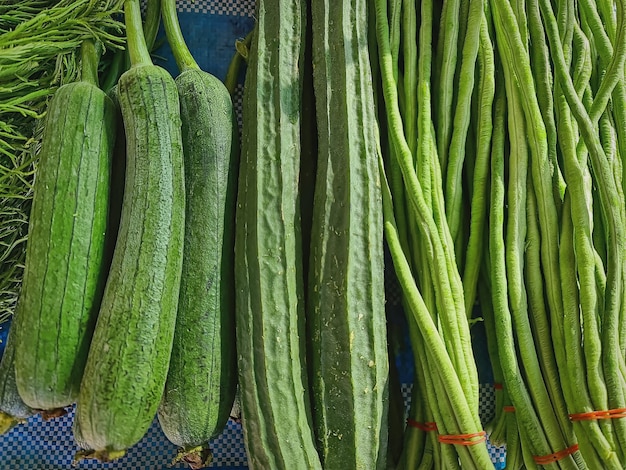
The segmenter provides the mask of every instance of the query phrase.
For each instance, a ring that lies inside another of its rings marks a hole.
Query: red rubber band
[[[547,465],[562,459],[578,451],[580,449],[577,443],[568,448],[555,453],[543,456],[533,456],[534,461],[539,465]]]
[[[445,444],[451,444],[467,446],[478,444],[484,442],[486,439],[486,431],[481,431],[476,433],[453,435],[439,435],[438,438],[439,442]]]
[[[509,412],[511,413],[515,412],[515,407],[513,406],[504,406],[503,409],[504,412]]]
[[[503,390],[503,384],[501,383],[494,383],[493,386],[495,390]]]
[[[580,413],[570,414],[569,416],[570,420],[575,421],[597,420],[600,419],[613,419],[622,418],[626,417],[626,408],[615,409],[602,411],[595,411]]]
[[[425,432],[436,431],[437,429],[437,424],[434,422],[426,422],[424,423],[418,422],[410,418],[408,419],[407,420],[407,424],[412,427],[419,429]]]

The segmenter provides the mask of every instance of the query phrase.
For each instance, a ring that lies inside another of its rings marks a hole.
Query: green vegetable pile
[[[468,334],[475,306],[485,324],[496,385],[496,418],[486,426],[493,444],[507,443],[507,468],[625,468],[626,431],[621,413],[625,407],[624,232],[626,228],[623,155],[626,150],[624,61],[626,57],[624,1],[501,1],[479,2],[374,2],[380,71],[384,169],[388,185],[385,190],[385,231],[404,296],[414,350],[417,375],[402,461],[406,468],[455,468],[458,458],[464,468],[485,468],[484,454],[478,455],[484,437],[477,413],[477,383]],[[454,447],[442,441],[442,434],[468,435]],[[436,422],[436,433],[424,425]]]
[[[0,363],[0,433],[4,433],[36,413],[49,420],[65,414],[70,406],[76,405],[73,433],[80,450],[75,459],[93,458],[104,461],[119,459],[144,436],[157,414],[166,436],[181,449],[176,458],[198,469],[212,461],[208,441],[222,432],[230,415],[236,391],[237,374],[235,350],[233,255],[238,142],[232,99],[223,82],[199,68],[183,42],[174,0],[154,1],[148,1],[144,22],[138,0],[123,2],[125,32],[115,36],[84,36],[74,46],[78,73],[50,93],[51,99],[44,104],[43,134],[38,149],[22,282],[5,352]],[[168,71],[153,64],[150,52],[162,17],[181,72],[175,79]],[[103,26],[122,25],[112,19],[118,9],[102,10]],[[108,43],[127,46],[105,57],[104,48]],[[44,8],[39,14],[48,18],[53,10]]]
[[[82,41],[89,38],[98,40],[107,48],[118,48],[123,45],[122,24],[112,16],[121,10],[122,0],[63,0],[56,2],[48,0],[28,0],[17,2],[4,2],[0,8],[0,325],[13,314],[22,280],[33,179],[42,133],[42,120],[48,101],[59,86],[76,80],[80,67],[78,50]]]
[[[212,462],[208,441],[224,430],[238,386],[248,467],[266,470],[493,469],[486,442],[506,446],[508,469],[626,469],[626,164],[626,0],[310,0],[257,0],[255,29],[237,47],[225,84],[200,69],[184,41],[173,0],[150,0],[143,21],[138,0],[124,0],[125,32],[114,18],[121,3],[84,0],[51,3],[32,0],[13,10],[0,9],[0,320],[16,311],[7,349],[0,363],[0,433],[37,413],[53,419],[75,403],[74,437],[81,450],[75,458],[119,459],[143,437],[156,415],[168,439],[180,448],[175,460],[200,469]],[[414,381],[407,421],[385,324],[385,276],[400,284],[414,361]],[[495,417],[485,423],[479,413],[479,382],[472,331],[481,322],[485,328],[495,390]],[[150,53],[161,18],[180,73],[175,77],[153,63]],[[241,135],[231,99],[239,69],[246,62]],[[387,249],[393,264],[383,266]]]

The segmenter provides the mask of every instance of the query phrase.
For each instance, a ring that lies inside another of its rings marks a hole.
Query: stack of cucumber
[[[100,52],[94,41],[84,41],[81,50],[81,78],[58,89],[48,108],[30,218],[24,281],[1,368],[0,425],[3,432],[35,412],[50,420],[75,403],[74,435],[81,450],[76,457],[109,461],[120,457],[143,437],[157,414],[165,434],[181,448],[179,458],[197,469],[211,461],[208,440],[222,432],[232,408],[236,387],[233,255],[238,137],[230,94],[218,79],[200,70],[186,50],[177,20],[174,1],[163,1],[164,22],[182,71],[176,80],[168,72],[152,63],[147,43],[152,42],[161,17],[159,2],[150,2],[144,36],[139,0],[124,2],[129,69],[108,82],[116,85],[106,94],[99,83]]]
[[[300,0],[258,0],[257,23],[250,47],[243,100],[243,125],[235,251],[237,344],[243,426],[249,466],[261,469],[386,469],[387,443],[388,356],[384,306],[382,208],[374,95],[368,48],[368,30],[366,0],[316,1],[309,4]]]
[[[7,349],[0,365],[0,433],[36,412],[51,419],[75,403],[74,436],[81,449],[76,458],[118,459],[144,436],[156,415],[167,438],[181,449],[175,459],[197,469],[211,464],[209,440],[225,429],[238,385],[248,466],[264,470],[340,470],[492,468],[485,439],[507,443],[511,468],[624,468],[626,457],[626,291],[624,264],[626,117],[626,1],[419,0],[256,0],[256,27],[239,47],[233,65],[247,60],[241,136],[230,96],[236,65],[224,82],[201,70],[184,42],[173,0],[150,1],[144,26],[138,0],[125,0],[128,70],[99,84],[97,43],[83,42],[81,79],[58,90],[49,106],[31,213],[24,280]],[[415,382],[408,422],[394,378],[385,318],[383,234],[400,284],[415,363]],[[499,384],[496,418],[487,425],[479,417],[479,382],[470,333],[476,304],[486,328],[494,375]],[[161,17],[180,72],[176,78],[152,62],[149,50]],[[115,59],[124,68],[124,54]]]
[[[167,438],[181,449],[176,459],[199,469],[212,461],[208,442],[225,428],[239,383],[244,432],[250,468],[386,468],[387,442],[388,357],[384,307],[382,207],[378,139],[369,57],[365,0],[307,4],[299,0],[259,0],[257,23],[248,43],[241,162],[238,131],[230,93],[221,81],[200,69],[186,46],[176,14],[175,0],[148,3],[147,22],[143,26],[139,0],[125,1],[127,55],[117,54],[114,64],[129,67],[118,77],[113,70],[100,84],[98,44],[88,40],[82,44],[81,79],[58,90],[48,109],[31,217],[24,281],[3,363],[0,423],[4,430],[36,412],[51,420],[75,403],[74,436],[80,450],[75,459],[118,460],[143,437],[156,415]],[[151,61],[149,47],[154,39],[154,18],[162,19],[180,74],[175,78]],[[334,28],[326,19],[329,15],[350,26],[349,30]]]

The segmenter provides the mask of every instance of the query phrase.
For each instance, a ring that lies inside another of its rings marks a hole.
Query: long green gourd
[[[324,468],[330,470],[369,470],[386,468],[387,446],[387,402],[389,370],[384,299],[383,227],[381,185],[378,164],[378,137],[367,40],[367,0],[321,0],[312,2],[314,80],[319,146],[311,239],[311,251],[307,305],[307,327],[312,346],[310,353],[314,425],[320,457]]]
[[[49,105],[34,190],[33,205],[31,210],[24,279],[12,328],[15,345],[15,376],[19,393],[27,405],[46,414],[70,405],[76,401],[102,293],[106,271],[104,251],[107,222],[110,169],[115,135],[114,110],[112,102],[97,85],[97,54],[93,42],[83,43],[82,80],[59,87]]]
[[[152,63],[143,38],[139,0],[129,0],[124,4],[131,66],[119,79],[119,101],[126,131],[127,158],[123,204],[118,237],[88,358],[77,404],[75,417],[81,442],[86,447],[76,458],[96,458],[102,461],[109,461],[120,457],[143,437],[154,419],[163,393],[172,348],[182,265],[185,207],[183,159],[179,100],[174,80],[168,72]]]
[[[237,167],[239,144],[233,105],[229,92],[217,77],[200,69],[186,45],[178,22],[175,0],[163,0],[162,9],[165,31],[181,73],[176,78],[181,110],[186,199],[184,256],[174,342],[165,390],[158,412],[159,423],[167,438],[181,449],[175,460],[183,460],[193,468],[202,468],[211,462],[209,440],[218,436],[223,430],[230,415],[236,391],[237,375],[235,346],[234,263],[234,243]]]
[[[304,296],[299,198],[301,100],[304,39],[305,3],[301,0],[258,0],[257,5],[257,24],[250,50],[243,101],[243,136],[237,204],[235,250],[236,322],[238,364],[243,428],[249,468],[271,470],[321,469],[312,430],[304,346]]]
[[[93,0],[28,1],[20,2],[0,2],[0,48],[2,52],[0,59],[0,125],[3,134],[0,140],[1,170],[0,198],[3,202],[0,217],[0,325],[11,318],[14,313],[22,282],[34,173],[39,153],[32,150],[40,148],[44,121],[43,116],[53,94],[59,86],[77,80],[80,69],[80,56],[77,52],[83,40],[90,38],[104,43],[107,50],[124,47],[119,21],[113,18],[120,8],[120,0],[91,1]]]

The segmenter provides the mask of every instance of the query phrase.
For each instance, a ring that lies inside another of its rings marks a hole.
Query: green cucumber
[[[378,165],[378,135],[367,40],[367,0],[321,0],[312,3],[313,72],[319,145],[310,250],[310,265],[307,304],[307,328],[311,343],[310,360],[315,431],[323,467],[329,470],[369,470],[386,468],[388,426],[387,421],[387,401],[389,370],[385,311],[382,197]]]
[[[159,423],[167,438],[180,448],[174,461],[186,461],[193,470],[209,465],[212,457],[208,442],[224,430],[233,405],[237,383],[235,343],[234,266],[234,241],[237,171],[239,151],[238,131],[231,96],[223,83],[216,77],[200,69],[186,45],[178,21],[175,0],[162,0],[162,13],[166,34],[181,72],[176,79],[181,108],[186,200],[184,253],[178,309],[171,360],[163,397],[158,412]]]
[[[208,456],[208,440],[217,437],[226,426],[234,400],[237,378],[235,346],[234,277],[234,221],[236,190],[236,166],[238,150],[234,111],[229,93],[219,79],[201,70],[185,70],[176,79],[181,107],[185,172],[186,206],[184,256],[176,326],[171,359],[165,391],[158,413],[159,422],[167,438],[182,449],[179,458],[200,469]]]
[[[106,274],[104,247],[106,234],[111,161],[115,135],[114,106],[105,93],[98,88],[89,68],[97,66],[95,49],[85,43],[83,47],[83,80],[59,87],[48,106],[41,151],[34,184],[34,194],[30,218],[24,277],[13,324],[15,345],[15,375],[19,394],[29,407],[39,410],[53,410],[72,405],[77,397]]]
[[[107,461],[119,458],[145,435],[154,419],[163,393],[172,348],[181,275],[184,233],[185,200],[180,108],[176,86],[172,77],[166,70],[152,64],[142,34],[139,0],[129,0],[125,2],[126,28],[132,67],[120,77],[118,85],[119,102],[125,127],[127,144],[125,184],[119,232],[96,326],[78,398],[75,417],[81,440],[87,448],[82,457]]]
[[[249,467],[255,469],[321,469],[313,437],[305,360],[304,329],[304,296],[299,198],[301,99],[303,77],[301,66],[304,52],[305,4],[302,0],[258,0],[257,5],[257,22],[249,54],[243,100],[243,132],[236,220],[235,257],[236,315],[237,346],[242,422]]]
[[[119,232],[81,387],[76,413],[84,439],[94,452],[93,457],[108,460],[114,458],[141,439],[154,419],[163,391],[171,353],[181,273],[185,204],[180,110],[175,83],[167,71],[156,66],[147,65],[132,68],[119,79],[119,99],[126,130],[127,148],[127,170]]]
[[[80,450],[76,454],[73,460],[73,464],[78,462],[84,457],[91,452],[88,444],[85,440],[82,434],[78,420],[74,418],[72,429],[73,439],[75,444]]]

